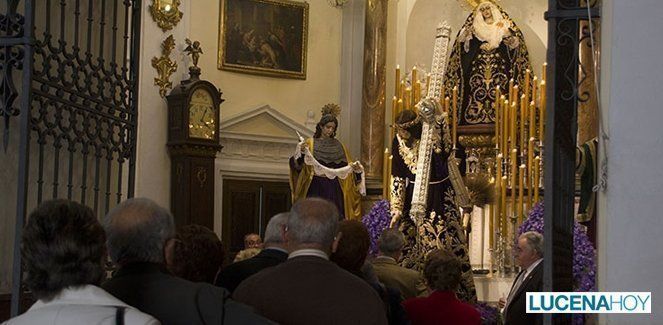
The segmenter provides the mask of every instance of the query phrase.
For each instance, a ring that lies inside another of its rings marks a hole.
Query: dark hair
[[[75,202],[64,200],[51,200],[40,204],[30,215],[22,234],[21,251],[26,274],[25,283],[38,299],[49,301],[59,294],[65,288],[85,285],[89,284],[98,285],[104,276],[103,260],[106,255],[105,246],[106,237],[103,229],[90,208]]]
[[[221,242],[216,234],[208,228],[200,225],[191,224],[183,227],[176,235],[176,241],[173,252],[173,265],[169,267],[172,273],[182,278],[195,282],[204,282],[213,283],[216,275],[224,259],[224,254]]]
[[[399,113],[396,118],[395,121],[396,124],[402,124],[414,121],[417,117],[417,113],[412,110],[406,109]],[[421,138],[422,128],[422,123],[416,123],[411,126],[404,129],[406,131],[410,133],[411,135],[410,141]]]
[[[429,287],[435,290],[446,291],[455,291],[457,290],[461,280],[461,264],[459,259],[449,251],[436,249],[427,255],[423,271],[424,275]]]
[[[313,138],[318,138],[321,136],[322,126],[330,122],[334,122],[335,123],[335,127],[334,132],[331,136],[331,138],[334,138],[336,134],[336,130],[338,129],[338,121],[336,117],[334,115],[330,114],[324,114],[316,125],[316,130],[314,135]]]
[[[336,252],[331,255],[330,260],[334,262],[342,268],[352,273],[361,274],[361,268],[364,264],[370,247],[370,239],[369,234],[366,228],[361,222],[354,220],[345,220],[340,223],[339,231],[341,235]]]

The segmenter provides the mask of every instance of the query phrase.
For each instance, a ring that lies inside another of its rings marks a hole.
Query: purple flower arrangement
[[[378,251],[377,242],[383,231],[388,228],[391,220],[390,209],[390,203],[386,200],[380,200],[374,204],[369,213],[362,217],[362,222],[366,227],[370,235],[371,245],[369,251],[369,256],[376,256]]]
[[[574,221],[573,238],[573,244],[574,248],[573,255],[573,268],[574,290],[580,292],[596,291],[596,271],[595,250],[585,231],[583,230],[581,225]],[[518,235],[528,231],[536,231],[543,234],[544,230],[544,204],[541,202],[535,205],[530,211],[528,217],[519,228]],[[581,314],[574,314],[573,321],[574,324],[583,324],[583,318]]]
[[[481,324],[485,325],[500,324],[502,323],[501,318],[501,314],[498,308],[495,308],[486,303],[480,302],[474,305],[474,306],[480,314],[481,320]]]

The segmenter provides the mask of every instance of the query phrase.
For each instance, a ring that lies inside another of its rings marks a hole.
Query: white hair
[[[519,238],[524,238],[525,239],[530,250],[536,252],[539,257],[543,257],[544,244],[544,240],[543,236],[539,233],[535,231],[529,231],[521,234]]]
[[[284,242],[282,235],[282,231],[287,225],[289,215],[288,211],[274,215],[269,221],[266,228],[265,235],[264,244],[274,243],[279,244]]]
[[[122,264],[133,262],[141,262],[164,263],[164,246],[167,240],[175,235],[175,226],[173,217],[168,211],[151,200],[144,198],[132,198],[121,203],[108,213],[105,218],[103,224],[107,237],[108,251],[111,258],[115,263]]]
[[[473,27],[475,36],[480,40],[487,43],[488,49],[498,48],[504,37],[508,36],[510,32],[509,31],[510,23],[504,19],[499,9],[492,2],[483,2],[477,6],[474,16]],[[486,7],[490,7],[493,20],[493,23],[489,24],[485,22],[481,9]]]

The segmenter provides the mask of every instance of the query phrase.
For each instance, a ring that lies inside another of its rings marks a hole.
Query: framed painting
[[[308,3],[283,0],[221,0],[220,16],[218,62],[218,68],[223,70],[285,78],[306,79],[307,36],[308,28],[308,15],[309,7]]]

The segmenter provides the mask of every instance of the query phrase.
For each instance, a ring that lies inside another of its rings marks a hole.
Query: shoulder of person
[[[130,307],[125,310],[124,319],[126,324],[143,324],[156,325],[161,324],[157,319],[152,316],[142,312],[132,307]]]

